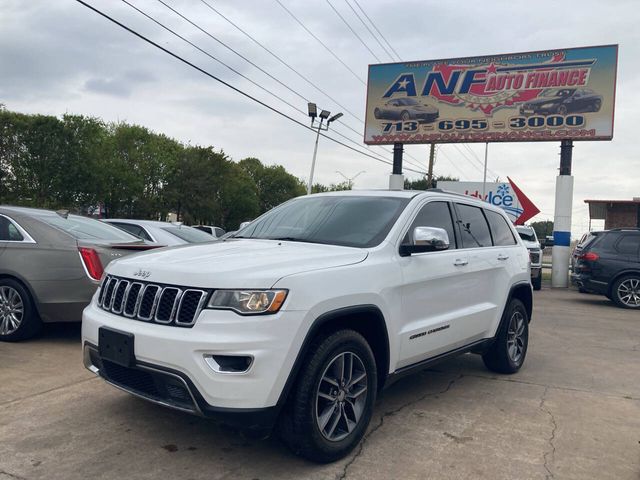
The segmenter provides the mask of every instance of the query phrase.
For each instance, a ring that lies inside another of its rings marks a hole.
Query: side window
[[[640,246],[640,235],[623,235],[616,245],[615,248],[619,253],[629,255],[638,255],[638,251]]]
[[[506,219],[501,215],[495,212],[489,210],[485,210],[485,214],[490,226],[493,238],[494,245],[499,246],[515,245],[517,243],[511,229],[508,224]]]
[[[111,222],[112,225],[117,227],[139,238],[144,238],[141,232],[142,229],[139,226],[127,223]]]
[[[23,235],[19,231],[15,225],[8,219],[6,217],[0,216],[0,241],[23,241],[24,239]]]
[[[418,226],[443,228],[449,236],[450,249],[456,248],[456,240],[454,226],[449,207],[447,202],[436,201],[428,203],[420,210],[413,222],[403,241],[404,245],[411,243],[413,231]]]
[[[471,248],[492,246],[492,242],[489,227],[481,208],[462,204],[456,204],[461,232],[462,248]]]

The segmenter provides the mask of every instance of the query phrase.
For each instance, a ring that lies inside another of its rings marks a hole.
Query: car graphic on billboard
[[[589,89],[554,89],[545,91],[540,98],[524,103],[520,108],[520,113],[524,115],[532,114],[549,115],[553,114],[564,115],[569,113],[584,112],[599,112],[602,106],[603,98],[602,96]]]
[[[435,121],[439,115],[439,110],[432,106],[423,104],[412,98],[398,98],[400,99],[390,100],[379,106],[374,108],[374,115],[376,119],[393,120],[401,120],[405,121],[412,120],[416,120],[419,122],[430,123]]]

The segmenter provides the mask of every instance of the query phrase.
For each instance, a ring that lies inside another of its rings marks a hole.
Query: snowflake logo
[[[497,192],[497,194],[501,196],[503,196],[509,194],[509,185],[507,184],[502,184],[498,187]]]

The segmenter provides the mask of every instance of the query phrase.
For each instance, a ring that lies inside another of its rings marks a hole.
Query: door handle
[[[503,261],[508,259],[509,257],[508,255],[500,254],[499,254],[497,258],[499,260]]]
[[[454,266],[464,266],[468,264],[468,260],[460,259],[456,259],[454,262]]]

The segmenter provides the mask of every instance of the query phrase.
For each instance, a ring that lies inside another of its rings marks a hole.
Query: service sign
[[[514,183],[512,179],[508,178],[508,182],[486,182],[483,187],[483,182],[455,181],[438,181],[437,187],[449,191],[466,195],[480,199],[495,206],[502,208],[515,225],[521,225],[539,213],[540,211],[518,186]],[[482,193],[484,189],[484,198]]]
[[[371,145],[469,142],[589,140],[610,140],[613,135],[613,124],[618,45],[600,46],[491,56],[373,65],[369,66],[365,136],[364,142]]]

